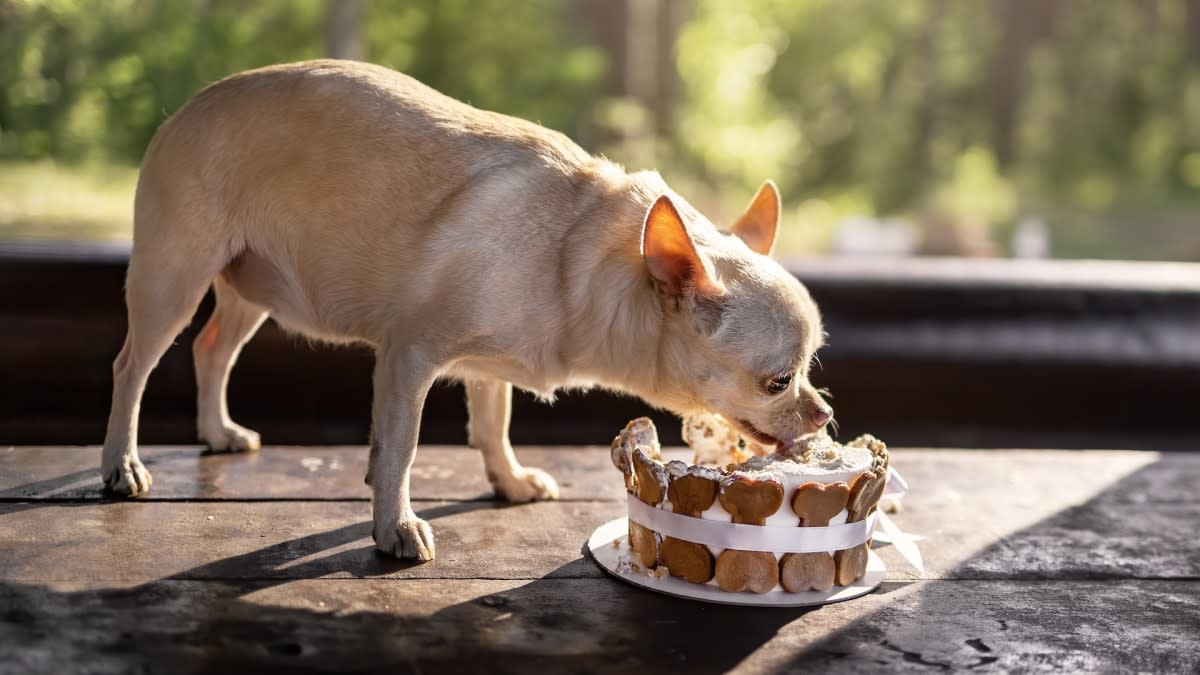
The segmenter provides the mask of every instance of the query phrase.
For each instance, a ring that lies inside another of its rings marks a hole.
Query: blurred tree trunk
[[[919,44],[921,67],[925,74],[924,89],[924,104],[919,108],[917,124],[917,154],[920,164],[917,176],[930,176],[933,169],[933,142],[937,135],[938,118],[941,111],[940,54],[939,33],[942,22],[947,13],[947,0],[926,0],[927,13],[926,22],[920,35]]]
[[[1200,67],[1200,0],[1185,0],[1186,23],[1188,47],[1192,58],[1193,64]]]
[[[645,115],[643,121],[620,128],[609,129],[616,137],[602,140],[624,146],[632,157],[623,157],[626,161],[652,163],[653,139],[670,134],[674,125],[674,109],[681,87],[675,56],[675,44],[682,26],[690,14],[695,0],[572,0],[570,16],[586,26],[594,43],[605,52],[609,63],[607,91],[612,97],[635,102]]]
[[[329,57],[337,59],[362,60],[364,55],[362,35],[363,4],[361,0],[327,0],[326,29],[326,50]]]
[[[661,0],[659,8],[656,62],[657,68],[657,87],[654,105],[656,129],[660,135],[670,135],[674,130],[674,113],[682,87],[675,54],[676,43],[683,26],[690,16],[693,5],[692,0]]]
[[[1031,52],[1040,42],[1053,34],[1056,15],[1066,0],[993,0],[993,10],[1001,29],[1001,45],[996,57],[993,76],[993,148],[999,168],[1004,169],[1011,165],[1016,157],[1014,134],[1023,96],[1023,82]]]

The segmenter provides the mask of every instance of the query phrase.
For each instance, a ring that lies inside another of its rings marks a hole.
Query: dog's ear
[[[776,238],[780,218],[781,202],[777,188],[774,182],[768,179],[760,188],[745,212],[732,227],[731,232],[744,241],[750,249],[763,255],[770,255]]]
[[[642,254],[657,290],[667,297],[680,298],[691,295],[698,297],[717,297],[725,290],[711,276],[699,255],[680,215],[668,196],[663,195],[650,207],[645,220],[642,239]]]

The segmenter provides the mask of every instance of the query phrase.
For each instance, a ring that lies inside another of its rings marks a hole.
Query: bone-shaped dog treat
[[[633,472],[632,461],[632,453],[640,447],[652,459],[660,459],[660,450],[655,427],[649,418],[643,417],[630,421],[625,427],[614,439],[611,445],[611,459],[615,467],[624,474],[627,492],[633,493],[636,489],[636,478]]]
[[[681,577],[692,583],[705,583],[714,577],[714,558],[707,546],[670,537],[666,537],[660,547],[659,556],[671,575],[677,577]]]
[[[652,506],[660,504],[666,495],[667,489],[667,474],[662,464],[648,457],[640,447],[632,452],[632,463],[636,480],[636,494],[641,501]]]
[[[716,501],[718,485],[715,479],[692,473],[687,473],[686,467],[672,464],[667,468],[670,478],[667,494],[675,513],[697,518]],[[666,537],[658,554],[672,576],[681,577],[693,583],[705,583],[714,576],[714,557],[706,546],[692,542]]]
[[[686,474],[671,479],[668,489],[668,497],[675,513],[695,517],[699,517],[702,512],[710,508],[716,499],[718,491],[718,485],[715,480],[694,474]]]
[[[779,576],[778,564],[773,554],[765,552],[727,549],[718,556],[715,568],[715,577],[718,584],[724,591],[737,592],[747,590],[757,593],[765,593],[773,589],[778,584]]]
[[[849,486],[844,482],[826,484],[811,482],[799,486],[792,500],[792,509],[800,519],[800,526],[819,527],[828,526],[831,519],[846,507],[850,491]]]
[[[721,484],[719,495],[720,502],[735,523],[758,525],[764,525],[767,517],[775,513],[782,503],[784,490],[779,482],[772,480],[756,480],[742,476],[732,476]]]
[[[614,441],[612,448],[611,456],[614,466],[624,474],[624,481],[627,492],[632,493],[636,492],[636,480],[633,471],[630,454],[626,449],[618,445],[619,438]]]
[[[867,565],[870,541],[846,550],[837,551],[834,555],[834,562],[836,566],[836,575],[835,579],[837,584],[843,586],[851,584],[864,576]]]
[[[783,500],[783,486],[775,480],[756,480],[741,476],[734,476],[722,483],[719,492],[719,499],[723,507],[731,516],[734,523],[764,525],[766,518],[778,510]],[[778,564],[773,554],[759,551],[743,551],[727,549],[718,556],[715,573],[718,585],[724,590],[732,592],[748,590],[758,593],[764,593],[774,588],[778,582]]]
[[[629,520],[629,544],[635,556],[636,561],[646,570],[654,570],[658,563],[658,554],[659,548],[657,535],[654,531],[635,522]]]
[[[848,513],[847,523],[856,522],[865,519],[878,503],[883,493],[886,481],[886,472],[878,472],[872,469],[863,472],[854,484],[850,491],[847,506]]]
[[[836,568],[833,556],[826,552],[815,552],[813,553],[789,553],[784,555],[780,562],[780,582],[784,589],[791,592],[818,591],[826,591],[834,585]]]

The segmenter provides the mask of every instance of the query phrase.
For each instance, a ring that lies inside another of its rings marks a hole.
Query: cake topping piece
[[[756,480],[735,474],[723,481],[720,487],[719,498],[722,506],[731,515],[733,523],[764,525],[767,517],[775,513],[782,504],[784,491],[782,485],[774,480]]]
[[[644,570],[653,570],[658,564],[658,542],[659,536],[653,530],[633,521],[629,521],[629,544],[633,552],[634,560],[641,565]]]
[[[869,542],[848,549],[837,551],[834,555],[834,560],[836,567],[836,584],[843,586],[851,584],[864,576],[867,565],[869,546]]]
[[[825,591],[834,585],[836,568],[833,556],[826,552],[815,552],[813,553],[789,553],[783,556],[780,562],[780,582],[784,589],[790,592]]]
[[[868,449],[873,455],[875,460],[873,468],[882,469],[885,473],[889,465],[890,457],[885,443],[872,435],[865,434],[846,444],[846,447],[856,447]]]
[[[718,485],[716,481],[710,478],[695,474],[687,474],[679,477],[672,477],[668,489],[668,497],[675,513],[696,517],[712,506],[716,499],[718,490]]]
[[[800,526],[819,527],[828,526],[831,519],[846,508],[850,490],[846,482],[826,484],[811,482],[800,485],[792,500],[793,511],[800,517]]]
[[[757,593],[765,593],[775,588],[779,579],[779,566],[773,554],[766,552],[727,549],[718,556],[715,567],[715,577],[718,585],[725,591],[736,592],[747,590]]]
[[[633,451],[632,456],[633,467],[636,478],[636,493],[639,499],[649,505],[655,506],[661,503],[665,496],[667,488],[667,473],[662,463],[648,457],[640,447]]]
[[[668,475],[672,479],[686,475],[690,467],[685,463],[679,460],[673,460],[665,464],[665,468]]]
[[[714,577],[714,558],[707,546],[666,536],[660,548],[659,556],[671,575],[676,577],[680,577],[692,583],[706,583]]]
[[[727,420],[718,414],[705,412],[690,415],[683,421],[682,434],[685,443],[695,451],[694,464],[723,467],[733,464],[738,464],[754,456],[769,454],[771,449],[752,440],[742,437]]]
[[[850,491],[847,507],[848,513],[847,522],[857,522],[865,519],[878,503],[883,493],[886,481],[886,471],[873,468],[864,472],[855,482]]]
[[[649,418],[642,417],[630,421],[620,433],[614,439],[611,445],[611,460],[616,468],[624,474],[627,492],[634,492],[636,488],[636,479],[634,475],[632,463],[632,454],[635,450],[640,448],[647,457],[658,460],[661,456],[655,425]]]

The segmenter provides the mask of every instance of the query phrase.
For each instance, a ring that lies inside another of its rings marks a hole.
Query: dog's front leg
[[[416,453],[421,413],[427,393],[437,374],[437,366],[417,348],[407,345],[385,345],[377,352],[374,379],[373,421],[372,440],[367,478],[373,492],[373,536],[378,549],[395,557],[431,560],[435,557],[434,539],[429,524],[415,515],[410,502],[410,469]]]
[[[515,457],[508,435],[511,410],[512,387],[510,383],[490,378],[467,380],[469,423],[469,444],[482,452],[488,479],[499,496],[511,502],[526,502],[535,500],[554,499],[558,498],[558,486],[550,475],[539,469],[522,467]]]

